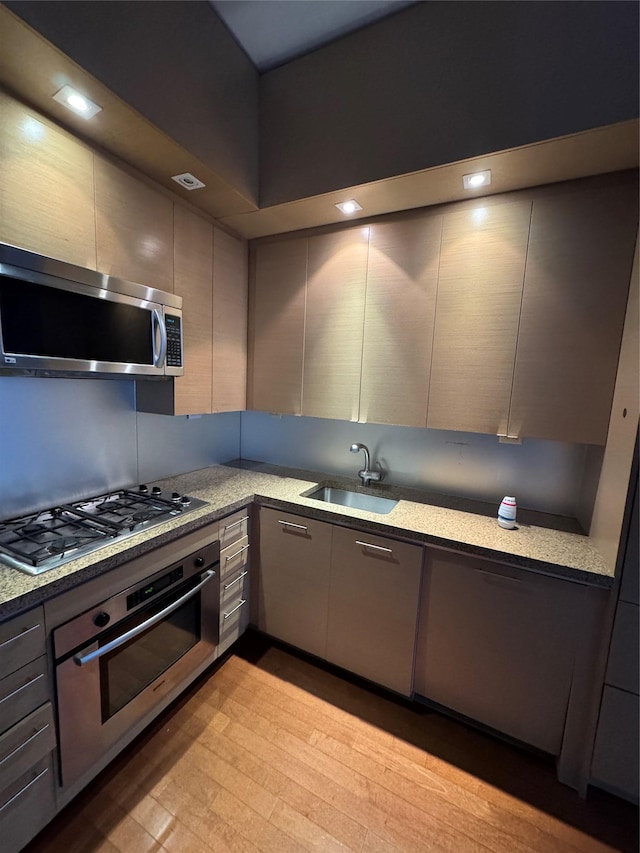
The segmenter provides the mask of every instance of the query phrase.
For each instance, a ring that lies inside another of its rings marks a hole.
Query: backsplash
[[[57,379],[0,377],[0,520],[48,506],[167,477],[239,457],[350,477],[356,481],[364,456],[348,453],[351,442],[362,441],[386,470],[385,482],[498,503],[505,494],[515,495],[520,507],[576,517],[588,526],[594,499],[601,454],[597,448],[539,440],[524,440],[521,446],[501,444],[492,436],[249,412],[206,415],[198,418],[170,417],[135,412],[135,383],[128,380]]]
[[[239,413],[202,416],[198,419],[176,418],[135,413],[135,383],[128,380],[94,380],[88,379],[0,377],[0,520],[44,508],[63,501],[75,500],[192,470],[239,457]]]
[[[243,458],[350,477],[359,482],[357,474],[364,462],[363,455],[348,452],[352,442],[361,442],[367,445],[374,459],[386,470],[385,481],[392,484],[425,489],[436,492],[498,503],[507,494],[516,496],[519,506],[546,512],[589,520],[595,498],[597,479],[590,478],[583,483],[588,451],[587,446],[539,440],[525,439],[521,445],[500,444],[496,437],[478,434],[358,423],[304,417],[271,415],[259,412],[243,412],[241,419],[241,449]]]

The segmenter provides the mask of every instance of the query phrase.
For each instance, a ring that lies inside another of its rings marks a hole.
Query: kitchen
[[[525,439],[522,445],[500,444],[495,437],[471,430],[463,432],[350,422],[351,413],[328,420],[317,414],[295,418],[286,407],[238,413],[242,406],[228,402],[229,412],[172,418],[136,411],[135,385],[128,381],[99,382],[87,380],[2,377],[3,410],[12,416],[3,428],[3,447],[10,451],[3,465],[3,484],[0,508],[4,518],[61,500],[70,501],[141,483],[151,482],[242,457],[335,476],[342,475],[355,482],[359,461],[347,451],[353,442],[365,441],[388,472],[387,483],[496,503],[514,482],[520,506],[562,515],[574,515],[581,500],[598,507],[596,476],[589,489],[582,488],[589,472],[603,464],[602,453],[569,442]],[[43,239],[35,230],[48,223],[46,239],[55,243],[59,212],[42,205],[42,185],[37,186],[38,201],[19,209],[17,224],[3,217],[3,225],[21,229],[22,241],[6,232],[1,239],[87,267],[96,264],[96,251],[108,252],[109,218],[95,220],[99,231],[107,223],[106,239],[99,236],[100,246],[96,250],[93,197],[88,217],[95,236],[82,232],[84,203],[80,165],[87,166],[88,146],[70,141],[61,154],[75,189],[63,219],[76,230],[72,241],[65,233],[65,247],[87,252],[86,259],[59,254],[51,245],[45,248],[26,242],[32,226],[31,240]],[[294,150],[284,159],[292,168],[269,188],[267,179],[263,192],[271,205],[286,204],[287,180],[308,181],[300,195],[312,195],[311,180],[321,180],[321,175],[308,175],[295,165]],[[132,187],[101,153],[94,160],[96,187],[103,186],[109,199]],[[69,138],[12,99],[3,100],[3,118],[20,113],[19,121],[30,118],[55,141]],[[277,226],[267,233],[296,230],[329,222],[303,210],[293,226]],[[197,239],[184,225],[194,221],[194,209],[175,205],[176,217],[171,227],[182,227],[185,240]],[[243,384],[242,376],[232,375],[222,359],[218,364],[220,382],[237,386],[224,393],[232,397]],[[15,193],[15,176],[29,183],[28,169],[14,162],[14,174],[3,173],[3,184]],[[619,537],[631,460],[627,451],[626,477],[623,488],[616,489]],[[229,215],[229,225],[233,228],[234,216],[259,223],[246,228],[263,229],[257,219],[263,211],[250,211]],[[227,248],[226,258],[234,256],[225,231],[214,227],[214,266],[216,239]],[[168,195],[151,195],[158,220]],[[185,416],[215,410],[209,390],[209,402],[199,411],[182,410]],[[608,544],[607,562],[615,564],[618,542]],[[172,399],[162,405],[182,406],[175,381]],[[117,259],[108,272],[138,281],[142,278],[117,271]],[[356,173],[347,180],[337,177],[345,187],[359,183]],[[484,150],[503,150],[506,146],[503,139],[499,144],[488,144]],[[128,220],[123,228],[135,236],[135,226]],[[634,167],[624,160],[614,171]],[[609,147],[603,146],[606,157],[615,147],[615,138]],[[273,162],[268,177],[283,166]],[[167,272],[166,255],[159,267]],[[111,204],[112,221],[119,211]],[[254,494],[256,489],[246,486],[246,494]],[[606,165],[588,175],[607,171]],[[283,221],[293,213],[282,210]],[[235,191],[232,204],[241,204]],[[411,171],[411,164],[405,163],[403,172]],[[170,258],[172,244],[164,244]],[[86,247],[93,245],[93,261]],[[163,289],[174,289],[172,280]],[[620,115],[605,121],[621,121]],[[460,160],[466,154],[456,148]],[[216,369],[215,340],[213,374]],[[286,413],[274,417],[269,411]],[[446,197],[430,202],[454,200]],[[185,312],[189,301],[183,296]],[[256,229],[250,236],[262,236]],[[175,247],[175,259],[182,257]],[[124,245],[123,232],[117,235]]]

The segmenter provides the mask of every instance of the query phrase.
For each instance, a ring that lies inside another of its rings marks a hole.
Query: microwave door
[[[100,374],[163,375],[167,349],[166,331],[162,305],[76,282],[60,281],[50,277],[39,277],[48,280],[32,281],[5,275],[0,278],[0,339],[2,366],[30,370],[75,372]]]

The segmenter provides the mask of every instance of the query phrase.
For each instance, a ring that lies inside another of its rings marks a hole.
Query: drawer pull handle
[[[44,673],[41,673],[35,677],[13,691],[6,696],[0,699],[0,704],[12,698],[25,689],[29,687],[35,683],[39,680],[44,677]]]
[[[241,580],[248,574],[248,571],[243,571],[238,577],[228,584],[224,585],[223,589],[225,592],[229,589],[231,588]]]
[[[238,551],[237,550],[234,554],[226,556],[225,560],[227,562],[234,559],[239,556],[244,552],[250,548],[249,544],[242,546]]]
[[[307,531],[307,526],[302,525],[283,520],[279,520],[279,523],[284,526],[302,530]]]
[[[49,728],[49,722],[41,728],[35,731],[28,739],[23,742],[0,760],[0,766],[10,759],[42,733]]]
[[[496,572],[487,571],[476,567],[475,571],[490,578],[501,580],[509,581],[513,583],[519,584],[523,583],[521,579],[503,575]]]
[[[4,809],[8,807],[17,799],[21,796],[33,785],[48,772],[48,768],[45,768],[38,774],[26,785],[1,806],[0,807],[0,815]]]
[[[18,634],[1,643],[0,644],[0,648],[1,648],[13,642],[22,638],[29,633],[41,627],[39,623],[29,628],[24,629]]]
[[[359,540],[356,540],[356,544],[379,551],[391,554],[394,551],[390,548],[385,547]]]
[[[222,529],[225,531],[227,531],[239,525],[248,520],[248,516],[244,516],[239,520],[231,524],[227,525]]]
[[[225,620],[229,618],[245,604],[246,604],[246,600],[241,600],[239,604],[229,612],[224,612],[224,618]]]

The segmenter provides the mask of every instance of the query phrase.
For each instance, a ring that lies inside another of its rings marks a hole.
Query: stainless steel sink
[[[322,486],[302,495],[307,498],[380,514],[387,514],[397,505],[398,501],[386,498],[326,486]]]

